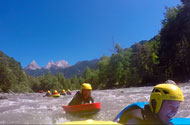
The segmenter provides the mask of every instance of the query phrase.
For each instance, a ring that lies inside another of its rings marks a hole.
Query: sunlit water
[[[71,121],[91,119],[97,120],[112,121],[117,114],[124,108],[128,105],[135,102],[140,101],[144,101],[142,102],[148,101],[150,93],[153,87],[134,87],[130,88],[119,89],[107,90],[95,90],[91,93],[96,102],[101,102],[102,109],[95,115],[91,117],[85,118],[78,118],[65,113],[61,106],[69,103],[76,91],[73,91],[72,95],[62,96],[58,98],[48,97],[43,97],[44,93],[24,94],[0,94],[1,95],[8,97],[8,99],[4,99],[0,100],[0,124],[50,124],[61,123]],[[180,86],[184,94],[185,102],[182,102],[180,108],[176,117],[190,117],[190,83],[187,83]]]

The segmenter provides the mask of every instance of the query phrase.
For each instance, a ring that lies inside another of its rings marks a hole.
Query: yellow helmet
[[[90,84],[88,83],[83,83],[81,87],[81,93],[83,89],[92,90],[92,88]]]
[[[151,93],[150,98],[150,102],[149,100],[151,111],[154,112],[156,114],[158,113],[161,107],[163,100],[169,100],[184,101],[184,97],[182,92],[180,88],[177,85],[164,83],[163,84],[159,84],[155,86]],[[155,100],[156,101],[156,105],[154,109],[152,103],[153,101],[151,100]]]
[[[57,90],[54,90],[54,93],[57,93]]]
[[[68,92],[70,92],[70,89],[68,89]]]
[[[63,92],[65,92],[64,88],[62,91]]]
[[[46,91],[49,93],[50,93],[50,91]]]

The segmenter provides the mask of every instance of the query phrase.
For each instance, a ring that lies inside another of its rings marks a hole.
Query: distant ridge
[[[34,59],[28,66],[23,69],[26,70],[32,70],[45,69],[49,70],[53,68],[55,69],[64,68],[70,67],[70,66],[67,61],[63,60],[57,61],[55,64],[53,60],[50,61],[50,63],[49,61],[45,67],[39,67]]]
[[[41,68],[32,69],[25,67],[24,70],[27,74],[32,76],[37,77],[45,74],[48,73],[48,72],[53,74],[54,75],[59,74],[57,73],[61,73],[63,74],[65,78],[70,78],[75,75],[79,75],[79,76],[83,74],[87,67],[94,69],[98,68],[97,67],[97,64],[99,60],[100,59],[93,59],[95,60],[87,61],[88,60],[79,62],[72,66],[69,66],[69,65],[66,61],[62,60],[63,61],[58,61],[55,63],[51,60],[44,68],[40,67]]]
[[[56,68],[54,69],[65,68],[70,67],[70,66],[67,61],[63,60],[57,61],[55,64],[52,59],[49,63],[48,61],[48,63],[45,67],[45,69],[47,69]]]

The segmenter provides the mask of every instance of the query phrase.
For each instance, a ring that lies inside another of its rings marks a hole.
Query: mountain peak
[[[54,60],[52,60],[49,62],[48,63],[45,67],[45,69],[49,69],[56,64],[52,61]]]
[[[69,67],[70,67],[70,66],[67,61],[63,60],[58,61],[54,63],[53,59],[52,61],[51,59],[50,62],[48,62],[46,66],[42,68],[38,66],[35,60],[33,60],[28,66],[23,69],[27,70],[31,70],[44,69],[50,70],[51,69],[63,69]]]
[[[67,61],[63,60],[59,60],[61,61],[57,61],[55,64],[57,67],[66,68],[70,66]]]
[[[48,63],[45,67],[45,69],[49,69],[54,68],[56,69],[61,68],[66,68],[70,66],[67,61],[63,60],[57,61],[55,64],[53,60],[52,60],[49,62]]]
[[[24,68],[26,69],[33,70],[40,69],[42,68],[38,66],[35,60],[34,60],[26,67]]]

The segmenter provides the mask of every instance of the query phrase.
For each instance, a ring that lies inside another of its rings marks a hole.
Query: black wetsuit
[[[128,109],[125,111],[123,113],[120,118],[118,122],[122,124],[126,124],[128,120],[133,119],[137,120],[140,124],[164,124],[158,117],[158,116],[153,113],[152,112],[149,105],[148,104],[143,107],[145,108],[141,108],[137,106],[133,106]],[[132,112],[133,111],[134,111],[139,114],[140,114],[141,117],[137,116],[134,116]]]
[[[88,103],[92,102],[90,103],[94,103],[94,100],[91,95],[86,99],[84,99],[80,91],[78,91],[75,95],[71,101],[68,105],[70,106],[74,105],[78,105]]]

